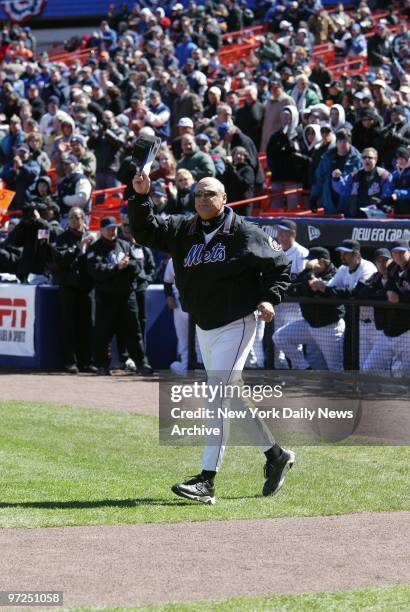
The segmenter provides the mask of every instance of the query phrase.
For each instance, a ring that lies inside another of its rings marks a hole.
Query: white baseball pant
[[[365,362],[369,355],[380,332],[376,328],[373,320],[365,321],[360,320],[359,327],[359,362],[360,370],[363,370]]]
[[[255,315],[251,314],[222,327],[210,330],[203,330],[197,326],[196,330],[205,368],[208,373],[208,385],[231,384],[240,384],[243,369],[250,350],[254,342],[256,331],[256,322]],[[221,432],[217,444],[213,435],[211,444],[206,444],[202,459],[202,469],[209,471],[219,471],[229,436],[230,420],[218,417],[216,411],[215,418],[208,421],[208,427],[219,428]],[[258,429],[258,434],[260,441],[258,445],[263,452],[272,447],[274,443],[274,438],[263,422],[256,418],[252,419],[254,427]],[[209,404],[209,408],[215,411],[229,400],[221,399]]]
[[[188,369],[188,357],[189,353],[188,348],[189,322],[189,316],[187,312],[183,311],[180,305],[175,309],[173,311],[173,316],[175,329],[177,337],[177,351],[180,361],[174,362],[170,365],[170,369],[174,371],[184,371]]]
[[[343,371],[343,342],[345,327],[345,321],[342,319],[335,323],[320,327],[311,327],[305,319],[300,319],[287,324],[276,331],[273,336],[273,340],[275,344],[279,349],[283,350],[292,363],[292,368],[298,370],[304,370],[309,368],[309,364],[305,358],[303,351],[302,345],[314,342],[319,348],[325,360],[327,367],[330,371]]]
[[[287,324],[293,322],[300,320],[302,316],[299,304],[295,303],[283,303],[275,306],[275,319],[274,317],[275,330],[278,330]],[[289,369],[289,365],[286,359],[283,349],[274,344],[274,361],[275,369]],[[302,350],[302,346],[300,343],[300,350]]]
[[[368,372],[383,373],[387,371],[392,371],[392,366],[396,375],[406,376],[410,376],[410,330],[396,337],[387,336],[383,333],[378,336],[369,355],[366,360],[363,367],[363,372]]]

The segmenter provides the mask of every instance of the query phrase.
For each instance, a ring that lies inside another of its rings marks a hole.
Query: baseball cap
[[[79,143],[83,146],[85,147],[86,145],[86,139],[83,135],[79,134],[77,134],[71,137],[71,143]]]
[[[333,88],[334,87],[342,90],[343,88],[343,83],[339,80],[332,80],[331,82],[325,85],[325,87],[329,88]]]
[[[76,156],[71,154],[64,154],[66,155],[62,155],[61,158],[62,163],[73,163],[77,164],[78,162],[78,160]]]
[[[201,133],[197,135],[195,139],[197,143],[202,142],[210,142],[210,138],[207,134],[203,133]]]
[[[226,135],[229,130],[231,126],[229,123],[225,122],[222,122],[218,127],[218,133],[221,138],[222,138]]]
[[[151,191],[151,195],[166,197],[167,193],[165,188],[163,184],[159,181],[153,183]]]
[[[404,239],[400,239],[393,242],[391,249],[392,253],[394,251],[406,251],[410,249],[409,241]]]
[[[53,95],[49,97],[47,103],[52,102],[56,104],[60,104],[58,103],[60,102],[58,97]]]
[[[337,251],[348,252],[352,252],[359,251],[360,253],[360,244],[358,241],[350,239],[347,239],[343,240],[342,245],[336,248]]]
[[[277,228],[287,231],[295,231],[297,230],[297,226],[295,222],[290,220],[283,220],[285,221],[281,221],[277,226]]]
[[[106,228],[114,227],[118,227],[118,224],[115,218],[111,216],[108,216],[101,219],[100,226],[101,229]]]
[[[401,147],[400,147],[396,150],[395,155],[396,158],[401,157],[407,160],[407,162],[410,158],[410,152],[408,148],[403,146]]]
[[[177,125],[181,127],[188,127],[193,128],[194,126],[193,121],[188,117],[184,117],[180,119],[179,120]]]
[[[377,79],[372,82],[372,86],[379,87],[380,87],[386,90],[387,86],[386,82],[381,79]]]
[[[330,261],[330,253],[327,248],[321,247],[312,247],[309,251],[307,259],[310,260],[318,259],[323,258],[329,261]]]
[[[391,258],[391,254],[389,250],[386,248],[379,248],[375,250],[374,254],[374,258],[381,257],[385,257],[383,258],[389,259]]]
[[[30,149],[28,145],[24,143],[21,144],[17,146],[16,151],[23,151],[30,152]]]

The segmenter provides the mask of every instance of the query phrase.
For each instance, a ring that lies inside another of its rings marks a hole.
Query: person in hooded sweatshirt
[[[352,130],[352,125],[346,121],[346,115],[344,107],[340,104],[333,104],[330,109],[330,126],[331,130],[335,133],[340,129],[345,129]]]
[[[272,134],[268,142],[266,152],[268,165],[271,172],[272,188],[273,191],[280,191],[301,188],[304,178],[304,172],[305,162],[301,153],[300,148],[297,129],[299,118],[299,113],[295,106],[290,105],[284,107],[281,113],[281,128]],[[297,193],[286,196],[288,210],[296,207],[300,199],[300,194]],[[272,200],[272,207],[279,207],[283,205],[283,196],[278,196]]]
[[[303,130],[302,139],[300,139],[300,151],[305,163],[305,176],[303,182],[303,188],[309,190],[314,181],[313,166],[313,157],[316,150],[320,145],[322,140],[320,128],[319,124],[307,124]]]
[[[361,152],[366,148],[372,147],[375,148],[381,137],[383,125],[383,121],[374,108],[369,107],[362,110],[360,116],[360,118],[355,124],[352,131],[352,144]]]
[[[64,177],[64,166],[62,162],[62,157],[67,154],[71,153],[71,140],[74,134],[75,124],[72,118],[67,114],[61,121],[61,135],[54,139],[50,154],[50,158],[53,166],[55,166],[59,177]]]

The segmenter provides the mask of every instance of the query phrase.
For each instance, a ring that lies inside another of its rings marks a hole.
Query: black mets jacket
[[[233,212],[231,208],[225,207],[224,222],[206,246],[199,216],[171,215],[165,218],[154,215],[151,203],[147,195],[136,194],[129,199],[128,207],[131,230],[139,243],[171,253],[173,259],[177,286],[179,291],[182,308],[193,316],[200,328],[208,330],[220,327],[252,313],[262,301],[279,304],[289,284],[290,263],[278,244],[258,227]]]

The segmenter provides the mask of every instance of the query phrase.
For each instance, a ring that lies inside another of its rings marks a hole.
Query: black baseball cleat
[[[215,504],[215,486],[211,485],[209,481],[202,479],[204,478],[200,474],[182,483],[173,485],[171,489],[173,493],[181,497],[190,499],[202,503],[211,505]]]
[[[278,459],[272,463],[271,462],[267,462],[264,467],[265,482],[263,488],[263,496],[268,496],[276,494],[279,491],[283,484],[287,471],[292,468],[295,460],[295,454],[293,451],[286,449],[282,449],[282,453]]]

